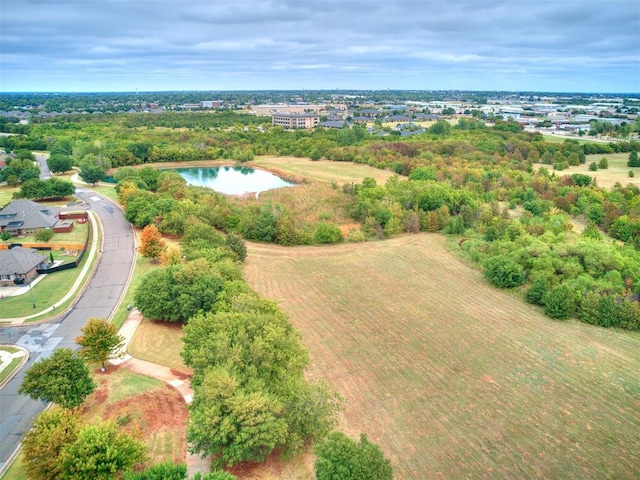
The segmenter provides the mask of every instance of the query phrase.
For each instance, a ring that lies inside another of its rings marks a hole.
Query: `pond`
[[[218,192],[230,195],[241,195],[249,193],[257,193],[277,188],[295,186],[295,184],[286,181],[268,171],[246,167],[230,166],[223,166],[221,167],[204,167],[182,168],[174,169],[186,180],[189,185],[208,187]]]

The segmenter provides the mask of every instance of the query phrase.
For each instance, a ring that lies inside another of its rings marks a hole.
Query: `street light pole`
[[[35,309],[36,307],[33,295],[32,289],[32,285],[30,284],[29,283],[29,288],[32,304],[33,308]]]

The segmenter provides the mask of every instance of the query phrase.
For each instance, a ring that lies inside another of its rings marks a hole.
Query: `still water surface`
[[[221,167],[205,167],[179,168],[175,169],[187,182],[190,185],[206,187],[210,188],[218,192],[230,195],[240,195],[248,193],[258,193],[277,188],[295,186],[295,184],[287,182],[275,175],[267,171],[245,167],[229,166],[223,166]]]

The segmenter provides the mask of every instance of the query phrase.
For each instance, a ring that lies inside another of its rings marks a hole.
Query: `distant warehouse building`
[[[288,129],[312,128],[320,124],[320,116],[315,114],[278,113],[274,113],[272,116],[272,122],[274,126],[281,126]]]

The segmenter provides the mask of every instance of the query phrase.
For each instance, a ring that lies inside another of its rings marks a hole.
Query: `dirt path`
[[[170,368],[133,357],[127,353],[127,348],[136,330],[143,320],[143,316],[138,310],[133,308],[124,323],[119,332],[125,339],[125,343],[122,350],[124,354],[121,358],[113,360],[110,363],[138,374],[157,379],[168,384],[177,390],[182,396],[186,404],[191,405],[193,398],[193,391],[189,384],[189,379],[177,374]],[[198,455],[187,453],[185,460],[189,477],[194,475],[199,472],[204,474],[210,471],[210,466],[211,462],[209,458],[202,458]]]

